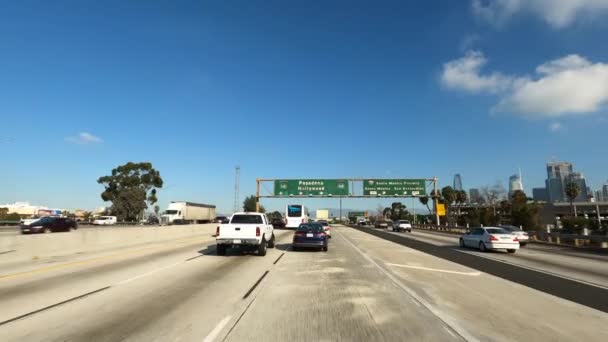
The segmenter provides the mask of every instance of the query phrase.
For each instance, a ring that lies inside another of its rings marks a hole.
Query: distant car
[[[102,216],[95,218],[93,221],[93,225],[113,225],[117,223],[117,217],[115,216]]]
[[[226,224],[229,223],[229,218],[225,216],[217,216],[214,221],[214,223]]]
[[[483,228],[474,228],[468,233],[462,236],[459,241],[461,247],[471,247],[480,249],[483,252],[490,250],[502,249],[506,249],[508,253],[515,253],[520,247],[518,237],[513,235],[507,230],[497,227],[485,227]]]
[[[275,218],[273,219],[272,219],[271,223],[275,229],[282,229],[286,227],[286,225],[285,221],[281,218]]]
[[[62,231],[70,231],[73,229],[77,229],[77,223],[73,219],[60,217],[44,217],[27,225],[22,225],[20,229],[22,234],[46,233]]]
[[[386,229],[388,228],[388,222],[383,220],[377,220],[374,225],[375,228]]]
[[[368,225],[368,222],[365,220],[359,220],[357,224],[360,226],[364,226]]]
[[[324,231],[324,229],[322,225],[311,223],[304,223],[299,226],[294,234],[293,239],[293,250],[296,251],[301,248],[315,248],[320,249],[324,251],[328,251],[328,239],[327,235]]]
[[[399,220],[393,222],[393,231],[399,232],[403,232],[406,231],[411,233],[412,229],[412,227],[411,223],[407,220]]]
[[[321,225],[324,229],[325,233],[327,234],[328,238],[331,238],[331,227],[328,221],[322,220],[317,221],[317,223]]]
[[[518,227],[511,225],[501,225],[498,227],[504,229],[508,231],[513,235],[518,237],[519,243],[521,247],[525,246],[529,241],[529,234]]]

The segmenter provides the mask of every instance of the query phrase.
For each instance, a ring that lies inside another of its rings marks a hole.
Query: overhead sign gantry
[[[260,198],[372,198],[401,198],[429,196],[434,200],[437,209],[437,177],[431,178],[407,179],[364,179],[360,178],[328,179],[264,179],[258,178],[256,181],[256,210],[259,211],[260,203],[259,205]],[[273,190],[267,196],[260,193],[261,186],[265,183],[273,183]],[[439,214],[436,210],[435,213],[437,224],[439,224]],[[355,194],[355,189],[362,189],[360,194]],[[432,188],[431,192],[428,188]]]

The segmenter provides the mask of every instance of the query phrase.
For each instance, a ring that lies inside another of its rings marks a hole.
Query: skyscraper
[[[604,201],[608,201],[608,183],[606,184],[604,184],[602,188],[602,197]]]
[[[549,202],[566,202],[565,187],[565,180],[573,171],[573,164],[566,162],[552,162],[547,164],[547,171],[546,188]]]
[[[547,190],[544,188],[533,188],[533,199],[534,201],[543,202],[547,202],[548,200]]]
[[[453,186],[454,190],[461,191],[463,190],[461,174],[455,174],[453,182]]]
[[[511,197],[515,191],[520,190],[518,191],[523,191],[523,186],[520,175],[514,174],[516,175],[512,175],[509,179],[509,197]]]
[[[482,204],[483,200],[480,193],[480,190],[476,188],[471,188],[469,191],[469,202],[473,204]]]
[[[604,200],[604,198],[602,190],[596,190],[594,196],[596,202],[603,202]]]

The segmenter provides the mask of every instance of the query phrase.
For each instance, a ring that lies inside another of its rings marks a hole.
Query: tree
[[[148,162],[137,163],[129,162],[128,163],[117,167],[111,171],[111,175],[101,177],[96,181],[106,187],[101,195],[102,200],[112,202],[111,212],[122,220],[131,221],[136,220],[138,215],[148,207],[146,202],[151,205],[157,202],[157,189],[162,188],[163,182],[159,172]]]
[[[378,220],[384,219],[385,218],[384,213],[384,207],[379,203],[376,210],[376,216]]]
[[[383,217],[386,219],[391,217],[392,212],[391,208],[388,207],[383,210]]]
[[[506,192],[504,188],[500,182],[496,182],[493,186],[485,186],[481,188],[481,195],[485,203],[489,205],[493,210],[493,215],[496,216],[496,206],[500,201],[505,196]]]
[[[269,219],[280,219],[282,218],[282,214],[279,211],[275,211],[269,214],[268,215]]]
[[[243,206],[243,210],[246,212],[256,212],[256,198],[254,195],[250,195],[244,199]],[[265,209],[261,204],[259,212],[261,213],[265,213]]]
[[[441,200],[446,206],[446,212],[448,221],[451,225],[451,205],[455,202],[456,198],[456,195],[457,191],[456,191],[450,186],[446,186],[441,189]]]
[[[459,191],[455,191],[455,196],[456,202],[458,205],[458,215],[460,218],[461,213],[461,209],[460,207],[467,202],[467,193],[463,190],[457,190]]]
[[[421,196],[423,197],[419,197],[419,199],[420,203],[426,206],[428,210],[430,215],[432,215],[432,212],[430,208],[428,202],[429,204],[429,197],[427,196]]]
[[[573,182],[567,182],[565,185],[565,192],[568,199],[570,203],[571,209],[572,214],[573,213],[574,217],[577,217],[577,212],[576,207],[574,204],[574,200],[578,197],[580,193],[580,190],[579,185]]]
[[[406,209],[406,205],[400,202],[393,202],[390,208],[386,208],[390,210],[390,219],[393,221],[401,220],[403,219],[407,219],[409,215],[409,213]]]

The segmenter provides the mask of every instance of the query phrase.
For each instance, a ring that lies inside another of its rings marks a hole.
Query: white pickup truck
[[[272,225],[265,214],[253,212],[239,212],[233,214],[229,223],[218,225],[216,232],[217,255],[225,255],[228,248],[236,247],[253,249],[257,250],[259,256],[266,256],[267,248],[274,248],[275,242],[275,238]]]

